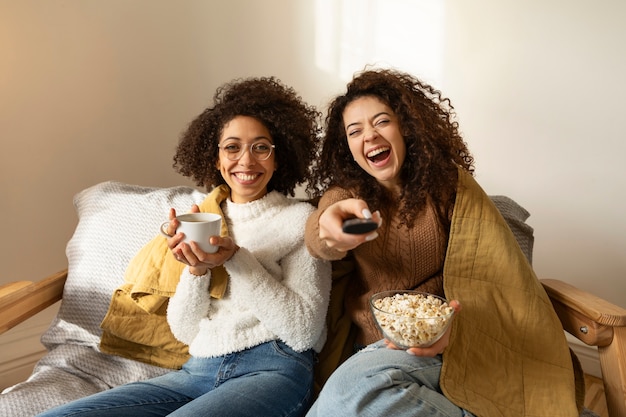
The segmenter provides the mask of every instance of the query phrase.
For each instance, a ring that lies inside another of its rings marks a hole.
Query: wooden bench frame
[[[551,300],[565,330],[583,342],[598,349],[609,417],[626,417],[626,309],[617,306],[562,281],[553,279],[543,279],[541,281]],[[6,331],[62,299],[64,285],[67,278],[67,270],[63,270],[38,282],[20,281],[0,286],[0,334]]]

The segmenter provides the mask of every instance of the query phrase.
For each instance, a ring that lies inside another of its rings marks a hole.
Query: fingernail
[[[374,232],[366,236],[366,241],[370,241],[378,237],[378,233],[376,232]]]
[[[372,218],[372,214],[369,209],[366,208],[362,210],[362,215],[363,215],[365,219],[370,219]]]
[[[380,221],[379,219],[378,226],[380,227],[382,224],[382,216],[380,215],[380,211],[378,210],[375,212],[378,214]]]
[[[406,350],[407,354],[411,355],[412,356],[416,356],[414,352],[411,350]]]

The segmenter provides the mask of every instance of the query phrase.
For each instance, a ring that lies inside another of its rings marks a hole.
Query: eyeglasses
[[[266,160],[270,157],[275,146],[268,141],[264,140],[260,140],[250,144],[244,143],[234,140],[226,141],[217,146],[223,151],[228,159],[234,161],[239,160],[245,152],[246,148],[249,148],[250,153],[255,160],[260,161]]]

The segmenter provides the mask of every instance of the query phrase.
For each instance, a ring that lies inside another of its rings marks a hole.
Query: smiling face
[[[247,116],[237,116],[224,126],[220,140],[220,147],[225,143],[232,144],[237,144],[246,149],[238,160],[229,160],[226,151],[220,148],[217,167],[231,190],[231,200],[236,203],[246,203],[261,198],[267,194],[267,186],[276,168],[274,151],[267,160],[256,160],[250,146],[259,141],[273,143],[268,129],[257,119]]]
[[[398,192],[401,185],[400,180],[400,174],[402,165],[406,156],[406,147],[404,139],[401,134],[398,119],[394,112],[385,104],[377,98],[372,96],[365,96],[354,100],[345,107],[343,114],[344,125],[349,147],[352,154],[359,166],[373,177],[386,188],[394,192]]]

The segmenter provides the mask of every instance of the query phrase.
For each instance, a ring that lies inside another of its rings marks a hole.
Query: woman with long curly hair
[[[167,306],[167,322],[174,338],[188,346],[190,356],[180,369],[152,379],[123,385],[50,410],[42,416],[250,416],[304,416],[312,398],[314,356],[325,342],[324,320],[330,292],[330,263],[311,257],[304,244],[304,224],[315,207],[293,198],[295,187],[310,180],[310,169],[319,138],[318,111],[303,102],[294,90],[273,77],[236,80],[217,89],[213,104],[192,121],[178,144],[173,166],[210,192],[202,204],[192,206],[192,213],[217,206],[228,233],[210,237],[210,243],[219,247],[216,253],[206,253],[195,242],[185,243],[174,208],[170,210],[165,237],[159,236],[139,253],[147,255],[138,263],[140,272],[163,252],[163,270],[153,272],[161,275],[171,272],[177,283]],[[126,328],[111,329],[106,318],[103,327],[112,334],[119,335]]]
[[[392,69],[370,69],[354,76],[345,93],[335,98],[329,106],[323,147],[316,166],[315,182],[321,195],[318,206],[307,222],[305,241],[313,256],[350,265],[343,276],[335,273],[329,312],[329,342],[320,356],[321,369],[315,381],[324,386],[307,416],[509,416],[577,416],[574,369],[560,323],[530,265],[500,213],[473,178],[473,158],[461,136],[452,103],[437,90],[412,75]],[[383,339],[368,305],[372,295],[386,290],[417,290],[447,298],[457,314],[444,335],[431,346],[402,349]],[[354,234],[343,228],[345,221],[355,218],[371,221],[373,228]]]

